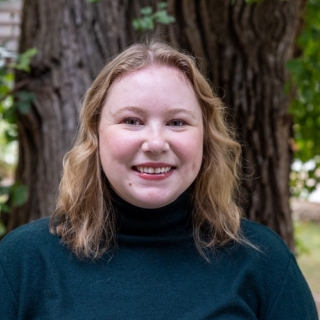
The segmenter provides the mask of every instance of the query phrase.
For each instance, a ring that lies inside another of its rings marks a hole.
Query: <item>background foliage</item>
[[[157,23],[162,24],[169,24],[175,22],[175,18],[173,16],[169,16],[167,12],[167,3],[165,2],[159,2],[157,5],[157,11],[153,13],[153,8],[149,6],[140,9],[141,18],[137,18],[133,20],[132,25],[135,30],[142,31],[152,30],[155,28],[155,24]]]
[[[30,72],[29,64],[31,59],[36,53],[36,49],[30,49],[18,56],[10,55],[2,48],[0,48],[0,118],[1,122],[0,129],[0,204],[0,214],[9,214],[11,207],[22,205],[27,199],[27,188],[18,181],[13,181],[14,161],[8,160],[8,156],[14,157],[12,145],[17,143],[17,118],[19,114],[28,114],[30,106],[34,98],[33,94],[23,90],[24,83],[18,83],[14,84],[14,74],[15,70]],[[1,215],[0,216],[0,236],[4,234],[5,230],[3,223],[1,221]],[[11,176],[12,182],[7,183],[1,183],[3,176],[7,178]]]
[[[305,23],[304,28],[298,40],[297,44],[300,55],[299,57],[288,62],[287,67],[291,74],[291,80],[289,84],[294,86],[295,97],[292,101],[290,110],[294,118],[294,134],[295,140],[294,147],[296,163],[292,168],[291,179],[291,190],[293,195],[308,194],[315,189],[316,185],[320,183],[320,0],[308,0],[305,9]]]

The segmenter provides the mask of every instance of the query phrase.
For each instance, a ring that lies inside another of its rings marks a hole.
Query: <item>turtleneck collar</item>
[[[144,241],[160,241],[158,242],[177,240],[182,238],[186,239],[192,237],[192,230],[191,211],[188,205],[189,199],[189,193],[188,190],[182,194],[173,202],[163,207],[154,209],[146,209],[137,207],[125,201],[112,191],[111,193],[115,210],[118,230],[117,237],[119,242],[126,241]]]

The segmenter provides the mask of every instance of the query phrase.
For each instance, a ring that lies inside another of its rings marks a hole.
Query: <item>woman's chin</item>
[[[177,197],[173,197],[172,195],[168,196],[162,196],[162,197],[158,195],[153,196],[149,195],[149,196],[136,197],[132,199],[129,201],[125,199],[128,202],[138,207],[146,209],[154,209],[163,207],[171,203],[176,200]]]

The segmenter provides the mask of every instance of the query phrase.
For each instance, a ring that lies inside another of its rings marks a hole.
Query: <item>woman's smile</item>
[[[155,163],[145,163],[147,164],[142,164],[135,166],[132,167],[132,168],[140,178],[147,180],[153,181],[157,181],[161,180],[166,179],[171,176],[171,174],[175,171],[176,167],[163,163],[159,164]]]

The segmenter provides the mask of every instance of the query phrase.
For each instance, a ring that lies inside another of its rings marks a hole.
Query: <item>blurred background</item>
[[[243,189],[240,204],[248,218],[267,225],[278,233],[296,255],[299,264],[312,290],[320,311],[320,0],[216,0],[212,1],[180,0],[159,1],[147,0],[122,1],[118,0],[67,0],[58,2],[35,0],[0,0],[0,237],[20,225],[52,213],[61,172],[63,155],[70,149],[76,134],[77,120],[81,99],[100,70],[112,57],[128,45],[145,37],[154,35],[194,55],[200,68],[211,82],[214,90],[225,102],[228,120],[237,130],[238,139],[243,146]]]

